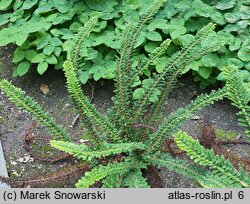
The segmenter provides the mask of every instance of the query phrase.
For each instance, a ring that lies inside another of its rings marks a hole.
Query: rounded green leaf
[[[241,60],[234,58],[228,58],[227,63],[228,61],[229,66],[231,64],[233,64],[239,68],[242,68],[244,64],[243,63]]]
[[[151,32],[148,32],[146,37],[148,37],[146,38],[152,41],[162,41],[162,37],[158,32],[154,31],[150,31]]]
[[[38,64],[37,68],[37,72],[41,75],[46,71],[48,67],[48,63],[46,62],[42,62]]]
[[[190,70],[198,71],[200,66],[202,65],[200,61],[194,61],[190,63],[186,66],[186,67],[182,72],[182,74],[184,74],[188,72]]]
[[[234,42],[230,44],[229,49],[230,50],[232,51],[237,50],[240,48],[242,42],[240,38],[235,38]]]
[[[0,10],[4,10],[8,9],[11,4],[13,1],[14,0],[1,0],[0,3]]]
[[[238,57],[243,61],[250,61],[250,49],[246,48],[247,47],[243,47],[239,50],[238,55]]]
[[[98,51],[92,48],[89,48],[87,51],[87,55],[86,60],[93,60],[93,59],[97,58],[98,54]]]
[[[28,61],[24,61],[20,63],[17,67],[17,72],[19,76],[21,76],[25,75],[28,71],[30,67],[30,62]]]
[[[86,84],[86,82],[87,82],[89,77],[89,73],[87,72],[82,72],[79,77],[79,80],[83,83],[81,84]]]
[[[220,81],[225,81],[226,79],[226,78],[223,72],[222,72],[215,78]]]
[[[250,71],[250,62],[248,62],[244,64],[244,68],[249,71]]]
[[[234,7],[236,3],[236,0],[222,0],[218,1],[218,2],[216,6],[216,8],[220,10],[224,10],[229,9]]]
[[[225,13],[224,16],[226,21],[230,23],[234,23],[239,20],[240,20],[241,16],[240,13],[236,12],[234,13]]]
[[[167,61],[168,63],[168,58],[164,56],[164,57],[159,58],[154,61],[155,66],[156,64],[155,68],[158,73],[160,73],[165,69],[166,65]]]
[[[151,42],[147,43],[144,47],[145,49],[148,53],[152,53],[157,47],[159,45],[153,42]]]
[[[38,63],[43,62],[46,57],[43,53],[40,53],[38,54],[32,58],[31,63]]]
[[[31,8],[36,4],[37,4],[38,0],[25,0],[22,7],[24,10],[27,10]]]
[[[208,79],[212,71],[212,69],[208,67],[201,67],[198,71],[199,75],[205,79]]]
[[[37,54],[38,53],[34,50],[27,50],[25,53],[25,57],[28,61],[32,61],[32,60]]]
[[[145,93],[145,90],[143,88],[140,88],[136,89],[133,93],[133,99],[137,100],[141,98]]]
[[[21,61],[25,58],[25,51],[23,51],[18,48],[17,48],[14,53],[14,56],[12,61],[13,63],[17,63]]]
[[[85,0],[86,3],[89,7],[90,8],[93,10],[100,11],[104,11],[106,9],[108,2],[105,0]]]
[[[201,60],[203,65],[207,67],[214,67],[218,64],[219,60],[219,58],[216,54],[212,53],[211,53],[209,54],[208,54],[204,56],[203,56]]]
[[[82,26],[83,25],[78,22],[73,22],[70,26],[70,30],[73,32],[78,32],[79,30]]]
[[[57,64],[58,63],[57,58],[53,55],[49,55],[51,56],[46,56],[45,60],[46,60],[47,63],[52,64]]]
[[[55,48],[56,47],[52,44],[47,45],[43,50],[43,53],[46,55],[51,55],[53,52]]]

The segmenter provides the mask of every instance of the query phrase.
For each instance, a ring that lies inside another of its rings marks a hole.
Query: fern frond
[[[121,181],[120,175],[118,172],[117,174],[113,174],[108,176],[102,180],[102,188],[117,188],[121,187],[120,179]]]
[[[100,158],[116,154],[123,153],[129,153],[135,150],[141,150],[145,149],[145,145],[141,143],[132,143],[112,144],[102,144],[102,146],[100,146],[98,150],[94,149],[83,144],[76,144],[72,142],[57,141],[53,140],[51,141],[50,142],[51,146],[55,148],[70,154],[71,155],[75,156],[77,158],[85,161],[86,160],[91,160],[94,158]]]
[[[125,68],[128,75],[130,78],[131,76],[130,64],[129,64],[131,59],[132,53],[133,50],[136,43],[136,41],[140,32],[145,24],[151,19],[153,18],[153,17],[159,10],[164,4],[167,1],[165,0],[154,0],[152,4],[146,12],[142,14],[138,23],[137,23],[132,27],[130,35],[128,35],[125,37],[126,47],[124,50],[126,54],[124,58],[122,59],[121,57],[121,64],[125,65]]]
[[[218,177],[222,176],[227,179],[227,182],[232,184],[233,185],[244,187],[249,187],[250,185],[250,178],[246,176],[245,178],[240,177],[242,176],[233,166],[229,161],[225,159],[223,155],[220,156],[215,154],[213,150],[211,148],[210,150],[206,149],[201,145],[200,145],[198,140],[195,140],[184,132],[178,132],[175,136],[175,141],[177,145],[180,149],[185,151],[190,158],[196,163],[203,166],[207,166],[213,169],[213,174],[217,175]],[[229,186],[232,187],[234,186]]]
[[[34,101],[31,97],[25,95],[24,91],[23,91],[19,88],[16,87],[6,80],[2,80],[0,83],[0,88],[4,91],[11,102],[12,102],[19,108],[26,111],[34,117],[34,119],[38,121],[41,125],[45,127],[50,131],[54,138],[55,139],[60,139],[68,141],[70,141],[70,138],[67,132],[52,119],[49,114],[44,111],[42,107],[38,105],[38,103]]]
[[[82,45],[84,41],[89,35],[92,30],[97,23],[97,17],[92,17],[85,25],[84,27],[80,29],[75,38],[74,46],[73,47],[69,54],[69,61],[71,61],[73,65],[74,71],[75,73],[78,71],[76,71],[82,62],[81,63],[81,58],[79,53]],[[96,143],[97,144],[100,142],[98,137],[96,136],[98,135],[97,131],[95,127],[92,123],[91,119],[82,111],[82,107],[80,106],[79,105],[77,101],[73,98],[74,105],[77,111],[78,111],[80,115],[81,121],[85,127],[86,134],[90,136],[91,139],[92,137],[92,142]]]
[[[165,76],[172,78],[172,83],[178,76],[181,72],[191,61],[200,57],[207,53],[207,48],[203,49],[197,46],[201,41],[204,38],[215,29],[215,25],[211,23],[199,30],[197,33],[193,41],[192,40],[189,44],[182,48],[182,50],[174,54],[169,60],[162,73],[158,74],[154,77],[154,83],[146,90],[144,95],[141,100],[140,99],[136,105],[134,113],[131,121],[132,125],[138,118],[140,116],[143,114],[149,102],[149,98],[151,97],[153,93],[156,88],[161,89],[163,89],[161,87],[165,85],[168,80]],[[210,51],[215,49],[221,46],[221,43],[216,43],[209,48]]]
[[[158,147],[160,143],[172,134],[173,134],[175,130],[179,127],[181,123],[190,118],[191,118],[194,113],[203,108],[214,103],[214,102],[222,99],[225,95],[225,89],[221,89],[217,91],[212,91],[209,95],[207,94],[202,94],[199,96],[193,101],[188,105],[183,108],[180,108],[175,112],[169,115],[163,122],[160,126],[156,133],[150,136],[152,142],[149,145],[146,151],[147,152],[149,152]]]
[[[210,175],[210,172],[207,170],[198,166],[196,166],[187,162],[186,160],[178,159],[180,158],[175,158],[169,155],[164,153],[159,152],[153,155],[147,155],[145,156],[145,160],[158,167],[158,168],[165,167],[170,171],[174,171],[191,179],[194,180],[198,181],[203,187],[212,188],[223,188],[227,187],[218,177]]]
[[[240,73],[238,68],[236,66],[232,65],[228,66],[223,69],[223,74],[225,75],[226,79],[226,83],[227,97],[233,102],[232,105],[233,105],[240,109],[240,111],[236,114],[240,117],[239,118],[238,120],[240,125],[245,127],[247,128],[246,132],[248,136],[249,141],[250,139],[250,106],[248,105],[249,101],[250,89],[248,88],[246,83],[244,83],[243,78]]]
[[[160,112],[162,109],[165,102],[177,81],[177,78],[189,63],[196,59],[198,59],[206,54],[216,50],[220,48],[222,44],[220,43],[216,43],[202,49],[197,49],[197,51],[193,53],[191,58],[186,61],[182,64],[182,67],[180,67],[176,70],[173,72],[174,71],[169,71],[169,72],[165,77],[165,84],[161,89],[161,93],[159,97],[159,99],[156,104],[153,104],[153,106],[148,117],[147,118],[147,125],[152,125],[157,121],[156,117]]]
[[[150,187],[147,182],[145,178],[142,175],[142,173],[140,169],[134,169],[136,170],[131,170],[126,174],[125,174],[123,179],[122,182],[121,186],[123,187],[136,188],[148,188]]]
[[[85,173],[84,177],[77,182],[76,187],[79,188],[86,188],[98,181],[99,181],[107,176],[114,175],[120,173],[120,174],[125,173],[131,169],[135,169],[144,167],[144,166],[141,162],[137,162],[131,161],[133,162],[127,161],[123,161],[125,162],[115,163],[110,163],[106,166],[103,166],[101,165],[95,168],[94,168],[90,171]]]
[[[74,45],[72,50],[70,54],[70,59],[73,63],[73,65],[76,69],[78,67],[78,63],[79,63],[81,58],[79,54],[81,46],[84,41],[89,35],[93,28],[94,28],[98,21],[97,17],[93,17],[84,25],[83,29],[82,27],[78,33],[77,33]]]
[[[122,45],[120,51],[120,58],[118,62],[117,69],[116,82],[117,80],[116,87],[115,91],[116,95],[114,102],[114,109],[115,111],[114,116],[117,120],[118,117],[120,119],[115,122],[123,129],[125,126],[125,130],[127,128],[129,119],[131,114],[130,101],[132,93],[128,85],[131,81],[131,74],[132,72],[130,64],[131,64],[131,58],[135,43],[138,36],[145,23],[153,17],[164,3],[166,0],[155,0],[152,5],[141,17],[139,22],[133,26],[134,25],[130,25],[123,33]]]
[[[132,75],[132,80],[130,80],[130,84],[135,81],[136,77],[140,76],[140,75],[144,70],[148,69],[148,68],[153,62],[164,54],[168,48],[171,42],[171,40],[169,39],[167,39],[163,41],[160,46],[159,46],[149,55],[149,59],[148,59],[138,67]]]
[[[83,94],[76,73],[76,71],[71,61],[67,61],[64,63],[64,67],[65,75],[67,80],[67,84],[68,90],[75,103],[80,109],[80,114],[82,113],[90,120],[90,124],[91,122],[98,126],[104,133],[108,134],[108,137],[114,141],[119,141],[119,133],[108,120],[107,118],[103,117],[89,101],[87,97]]]

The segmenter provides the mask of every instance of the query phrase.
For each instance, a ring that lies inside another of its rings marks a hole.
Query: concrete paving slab
[[[0,175],[3,176],[8,177],[8,171],[7,173],[6,163],[5,161],[2,147],[1,140],[0,141]],[[5,184],[0,182],[0,188],[8,188],[9,186]]]

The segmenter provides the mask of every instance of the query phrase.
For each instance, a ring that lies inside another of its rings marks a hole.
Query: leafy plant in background
[[[214,24],[211,23],[199,30],[193,40],[170,58],[161,73],[156,74],[146,79],[142,85],[139,84],[135,91],[133,85],[138,79],[141,72],[149,66],[151,62],[161,57],[167,50],[171,43],[170,40],[163,41],[149,56],[146,60],[134,69],[133,65],[133,51],[145,23],[153,17],[165,2],[164,0],[156,0],[151,8],[145,12],[137,23],[127,25],[127,29],[123,33],[119,59],[117,63],[117,71],[115,77],[116,83],[115,88],[114,105],[111,109],[108,117],[102,116],[83,94],[80,83],[77,77],[77,67],[82,65],[81,46],[88,38],[87,37],[98,21],[94,16],[79,32],[75,40],[74,48],[69,54],[69,58],[64,64],[64,69],[67,81],[67,87],[76,108],[79,112],[82,123],[86,126],[84,138],[89,140],[89,143],[79,145],[73,142],[65,130],[58,125],[31,97],[25,97],[24,93],[6,80],[0,81],[0,86],[9,98],[13,102],[19,107],[31,113],[38,122],[46,127],[55,137],[50,143],[52,147],[68,153],[80,160],[89,163],[91,170],[85,173],[83,177],[77,182],[76,187],[89,187],[98,181],[102,181],[102,187],[149,187],[141,171],[151,165],[163,166],[183,174],[190,178],[195,179],[204,187],[249,187],[250,179],[248,175],[233,168],[231,164],[221,157],[217,163],[217,156],[210,151],[205,150],[190,138],[182,133],[175,136],[178,146],[186,151],[199,165],[174,157],[167,153],[163,153],[160,149],[162,142],[171,137],[183,122],[188,119],[197,111],[229,95],[233,100],[235,92],[231,86],[234,79],[229,80],[229,85],[222,89],[198,96],[195,100],[185,107],[177,110],[164,119],[160,115],[162,108],[167,101],[168,96],[177,81],[177,77],[181,75],[187,64],[207,54],[220,48],[222,44],[218,42],[212,42],[205,47],[201,47],[201,42],[214,30]],[[213,166],[214,170],[208,170],[200,165]]]
[[[84,85],[90,77],[97,81],[101,78],[108,79],[115,79],[116,57],[121,46],[121,34],[128,22],[138,20],[141,12],[150,4],[152,0],[125,0],[121,1],[115,0],[80,0],[63,1],[55,0],[25,0],[21,1],[7,0],[0,2],[0,25],[4,26],[0,32],[0,47],[12,43],[18,46],[15,51],[13,61],[17,66],[14,70],[14,76],[21,76],[27,73],[31,65],[35,63],[38,73],[42,74],[47,70],[49,65],[53,65],[57,69],[62,69],[63,61],[67,58],[66,53],[72,49],[74,34],[88,21],[91,16],[96,16],[100,19],[89,38],[82,45],[80,55],[85,58],[85,63],[77,67],[78,77]],[[233,64],[239,67],[245,81],[249,81],[250,59],[249,55],[250,45],[249,36],[250,30],[249,21],[250,17],[249,10],[250,0],[222,0],[218,1],[196,0],[192,1],[186,0],[173,0],[166,3],[160,11],[143,29],[137,39],[135,46],[137,48],[136,53],[133,57],[133,68],[141,63],[161,42],[163,38],[171,38],[173,42],[166,53],[151,63],[141,74],[150,77],[154,73],[161,73],[171,55],[192,41],[196,32],[211,21],[218,24],[216,31],[212,32],[208,38],[202,41],[201,45],[205,47],[212,41],[222,41],[226,44],[214,53],[210,53],[187,65],[183,73],[190,72],[194,75],[194,80],[200,83],[201,88],[217,83],[217,80],[225,80],[224,76],[220,74],[223,67],[229,64]],[[143,83],[142,79],[136,83]]]

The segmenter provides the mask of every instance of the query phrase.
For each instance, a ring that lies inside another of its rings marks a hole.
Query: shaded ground
[[[13,51],[11,47],[6,47],[1,49],[0,78],[5,78],[11,80],[17,86],[25,90],[27,94],[31,96],[37,101],[49,112],[55,117],[57,122],[68,128],[71,134],[78,142],[82,133],[80,124],[78,123],[71,129],[72,122],[77,115],[68,96],[65,86],[65,80],[61,71],[50,70],[41,77],[34,71],[21,78],[11,78],[12,70],[11,58]],[[24,163],[19,160],[29,154],[23,149],[23,137],[29,126],[32,122],[32,118],[28,114],[18,111],[14,105],[7,100],[3,93],[0,93],[0,138],[2,142],[8,169],[9,175],[14,178],[19,177],[28,177],[52,172],[60,167],[65,165],[65,163],[52,164],[43,162],[33,161]],[[236,109],[229,104],[225,99],[199,112],[193,119],[188,121],[183,124],[182,129],[186,131],[191,135],[196,137],[199,136],[200,128],[205,118],[212,122],[213,126],[225,130],[229,130],[234,132],[237,137],[244,137],[244,130],[237,125],[237,120],[235,115]],[[169,106],[164,111],[165,115],[190,102],[198,89],[195,85],[191,84],[187,76],[179,81],[178,86],[170,97],[169,102]],[[98,84],[93,82],[95,89],[93,102],[100,111],[105,113],[112,104],[111,98],[113,95],[113,89],[112,82],[107,81],[98,82]],[[196,187],[191,181],[175,173],[170,172],[166,169],[161,169],[160,172],[164,182],[164,187]],[[229,145],[230,151],[236,152],[242,157],[249,159],[249,147],[242,145]],[[34,133],[38,136],[43,136],[48,134],[38,127]],[[49,93],[45,94],[39,89],[42,84],[48,85]],[[84,89],[87,95],[91,96],[91,86],[87,85]],[[65,183],[60,187],[67,186],[71,186],[72,184]]]

